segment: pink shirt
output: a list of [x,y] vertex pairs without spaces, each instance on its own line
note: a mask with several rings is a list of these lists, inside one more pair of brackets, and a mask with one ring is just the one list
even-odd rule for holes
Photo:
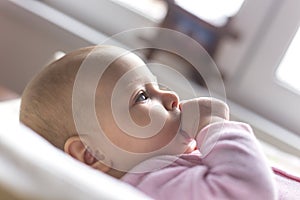
[[[271,200],[277,198],[273,174],[255,137],[250,126],[243,123],[235,122],[227,122],[223,123],[215,123],[208,126],[201,130],[196,139],[198,150],[191,153],[183,155],[169,165],[154,171],[143,173],[133,173],[129,172],[121,179],[139,189],[154,199],[166,199],[179,200],[186,199],[190,200],[194,199],[209,200],[221,199],[254,200]],[[141,168],[141,169],[158,166],[175,157],[173,156],[161,156],[144,161],[135,167],[135,169]],[[204,156],[201,156],[201,151]]]

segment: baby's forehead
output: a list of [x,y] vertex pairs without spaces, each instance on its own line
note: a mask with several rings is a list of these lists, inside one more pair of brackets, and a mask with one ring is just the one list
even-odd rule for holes
[[127,87],[131,87],[137,85],[137,84],[141,84],[145,85],[146,84],[150,84],[157,83],[157,78],[152,73],[146,65],[142,66],[140,66],[136,68],[134,68],[127,72],[122,78],[124,81],[124,82],[128,84]]
[[84,74],[82,77],[84,77],[89,80],[97,79],[99,82],[99,86],[107,85],[104,87],[108,89],[107,84],[112,86],[118,83],[122,85],[122,87],[127,87],[136,84],[157,82],[155,77],[148,68],[144,61],[140,57],[133,53],[124,49],[107,47],[104,48],[97,48],[92,51],[86,58],[82,63],[79,72]]
[[106,72],[104,75],[109,77],[110,78],[115,78],[123,80],[131,81],[138,80],[143,80],[147,81],[148,80],[155,81],[155,79],[153,75],[145,63],[140,57],[135,54],[131,52],[118,52],[115,54],[109,54],[105,56],[102,56],[101,53],[97,55],[96,56],[98,60],[99,67],[104,68]]

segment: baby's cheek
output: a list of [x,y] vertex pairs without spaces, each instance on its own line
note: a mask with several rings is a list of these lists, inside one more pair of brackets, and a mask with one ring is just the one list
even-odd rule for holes
[[130,113],[130,116],[134,124],[136,124],[138,126],[144,127],[150,124],[151,123],[151,119],[149,113],[150,112],[145,109],[142,109],[135,108],[131,109],[129,113]]
[[165,125],[170,117],[168,112],[165,110],[163,106],[158,104],[154,104],[150,106],[146,104],[142,104],[130,110],[131,119],[137,126],[141,127],[145,127],[152,128],[153,131],[158,131],[162,129]]

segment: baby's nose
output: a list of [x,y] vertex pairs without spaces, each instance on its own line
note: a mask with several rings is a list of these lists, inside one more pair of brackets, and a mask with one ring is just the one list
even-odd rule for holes
[[173,110],[173,109],[178,107],[179,102],[179,98],[178,96],[175,92],[171,91],[162,91],[161,89],[160,93],[161,99],[163,104],[167,111],[168,110]]

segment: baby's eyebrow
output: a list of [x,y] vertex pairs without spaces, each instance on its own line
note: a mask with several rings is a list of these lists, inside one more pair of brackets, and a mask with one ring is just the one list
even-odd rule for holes
[[129,87],[137,83],[144,83],[142,82],[151,83],[157,83],[157,77],[153,75],[152,77],[151,75],[151,78],[147,80],[144,79],[146,78],[140,77],[141,78],[136,78],[130,81],[127,86]]

